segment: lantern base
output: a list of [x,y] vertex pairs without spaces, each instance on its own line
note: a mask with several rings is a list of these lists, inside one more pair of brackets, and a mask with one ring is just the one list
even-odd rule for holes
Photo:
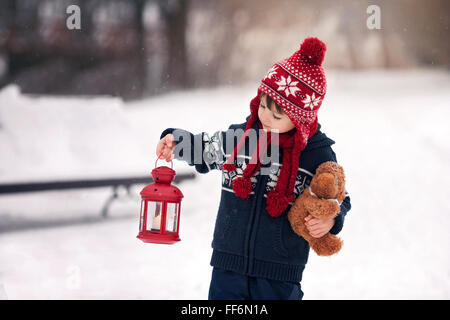
[[173,244],[181,240],[177,234],[156,234],[142,233],[137,234],[137,238],[146,243],[167,244]]

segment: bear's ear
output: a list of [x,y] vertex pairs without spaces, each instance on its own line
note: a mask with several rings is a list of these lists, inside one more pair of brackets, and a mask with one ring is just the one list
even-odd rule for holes
[[316,174],[318,174],[326,172],[334,174],[338,174],[341,172],[341,168],[342,168],[340,165],[333,161],[326,161],[318,166],[316,170]]

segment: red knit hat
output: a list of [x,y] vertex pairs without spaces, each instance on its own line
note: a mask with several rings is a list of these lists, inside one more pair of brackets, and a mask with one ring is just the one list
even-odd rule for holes
[[[324,71],[321,66],[327,46],[319,39],[310,37],[304,40],[299,49],[290,57],[275,63],[263,79],[259,87],[257,96],[251,101],[250,106],[251,115],[247,122],[244,133],[231,156],[223,166],[224,170],[231,171],[236,169],[234,162],[237,152],[245,142],[248,132],[256,121],[262,129],[258,116],[258,110],[260,102],[260,93],[263,92],[272,98],[272,100],[280,106],[294,125],[295,129],[279,135],[280,146],[283,150],[283,162],[276,186],[267,194],[266,208],[270,215],[274,217],[280,216],[289,204],[295,200],[293,192],[298,170],[299,159],[301,152],[306,146],[309,138],[313,136],[318,126],[317,113],[326,92],[326,80]],[[253,187],[249,178],[255,174],[260,165],[259,159],[264,153],[271,138],[271,133],[269,132],[260,137],[265,143],[257,145],[253,154],[252,159],[243,172],[243,176],[233,180],[233,189],[236,195],[247,199]],[[262,151],[257,147],[263,146]]]

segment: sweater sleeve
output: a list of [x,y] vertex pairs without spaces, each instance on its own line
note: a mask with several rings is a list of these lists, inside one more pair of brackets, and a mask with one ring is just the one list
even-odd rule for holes
[[227,145],[226,141],[230,134],[235,135],[231,125],[227,131],[218,131],[211,135],[205,132],[195,135],[188,131],[182,129],[168,128],[161,133],[161,138],[170,133],[174,134],[174,141],[177,143],[174,149],[174,158],[180,160],[187,162],[189,166],[194,166],[197,172],[202,173],[206,173],[216,169],[221,170],[223,165],[227,159],[225,151]]
[[339,233],[342,230],[344,222],[345,217],[347,213],[351,208],[350,198],[347,191],[346,192],[346,196],[343,201],[340,207],[341,208],[340,213],[333,219],[335,219],[335,223],[333,227],[331,228],[330,233],[335,235]]
[[[340,206],[340,213],[334,218],[335,222],[333,226],[329,232],[332,234],[336,235],[342,230],[344,223],[345,217],[347,213],[351,208],[350,196],[346,188],[346,196]],[[331,161],[338,162],[335,153],[330,146],[329,148],[322,148],[318,157],[320,159],[317,165],[318,167],[322,163],[327,161]]]
[[[342,230],[344,223],[345,217],[347,213],[351,208],[351,205],[349,193],[348,194],[347,189],[345,192],[346,196],[340,206],[340,213],[334,218],[335,222],[334,226],[331,228],[330,233],[336,235]],[[335,154],[333,150],[331,150],[333,161],[337,162],[336,154]]]

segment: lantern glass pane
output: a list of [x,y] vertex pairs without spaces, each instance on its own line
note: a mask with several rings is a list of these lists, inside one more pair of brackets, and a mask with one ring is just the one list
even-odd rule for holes
[[176,232],[177,227],[178,207],[178,203],[167,203],[166,227],[166,231],[169,232]]
[[142,231],[143,226],[144,210],[144,200],[141,200],[140,218],[139,231]]
[[161,220],[162,202],[158,202],[148,201],[147,208],[147,216],[146,227],[147,231],[159,231],[161,226]]

